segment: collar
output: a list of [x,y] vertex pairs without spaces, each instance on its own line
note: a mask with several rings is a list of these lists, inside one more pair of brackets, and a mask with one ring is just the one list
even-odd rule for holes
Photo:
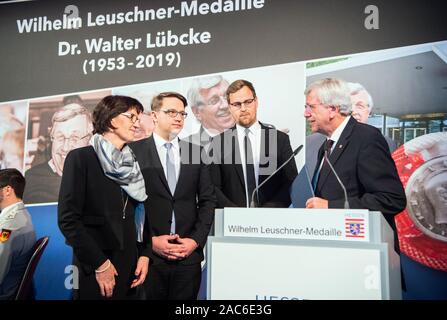
[[[18,210],[22,210],[24,207],[24,203],[21,201],[20,201],[5,207],[2,211],[1,209],[0,216],[3,218],[14,218],[15,214]],[[13,214],[13,216],[11,217],[7,217],[8,214]]]
[[339,138],[340,140],[341,135],[343,132],[351,117],[352,116],[347,116],[343,121],[336,129],[333,133],[329,138],[330,139],[334,141],[333,148],[337,145]]
[[[261,126],[259,122],[257,121],[254,123],[248,128],[252,134],[256,134],[257,132],[261,130]],[[245,133],[246,127],[244,127],[238,124],[236,124],[236,128],[238,132],[238,134],[245,135]]]
[[203,126],[202,127],[203,131],[207,133],[209,137],[210,136],[212,138],[213,138],[221,133],[218,132],[214,133]]
[[179,147],[179,143],[177,138],[172,139],[174,140],[168,141],[166,140],[159,135],[157,133],[153,132],[153,136],[157,149],[164,147],[165,144],[169,142],[173,144],[174,149],[178,149]]

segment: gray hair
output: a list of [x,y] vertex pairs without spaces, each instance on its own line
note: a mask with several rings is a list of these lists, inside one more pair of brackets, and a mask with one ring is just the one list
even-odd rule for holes
[[368,101],[368,109],[371,111],[374,105],[373,100],[371,96],[364,86],[363,86],[359,83],[355,83],[349,82],[348,85],[350,89],[351,95],[355,95],[363,91],[366,93]]
[[340,111],[341,115],[347,116],[351,113],[351,109],[350,92],[348,84],[343,80],[335,78],[324,78],[326,79],[321,79],[314,82],[309,85],[304,92],[306,96],[312,91],[314,92],[322,104],[333,106],[338,106]]
[[209,89],[217,85],[225,79],[220,75],[201,77],[193,79],[191,86],[187,93],[187,98],[189,103],[191,107],[196,107],[205,104],[200,93],[200,90],[205,89]]
[[67,105],[66,105],[61,108],[57,111],[54,114],[52,118],[52,128],[50,134],[51,135],[53,134],[54,128],[56,122],[64,122],[74,118],[75,117],[79,115],[85,115],[87,119],[89,128],[90,128],[89,131],[92,131],[93,127],[90,113],[85,107],[80,105],[76,103],[72,103]]

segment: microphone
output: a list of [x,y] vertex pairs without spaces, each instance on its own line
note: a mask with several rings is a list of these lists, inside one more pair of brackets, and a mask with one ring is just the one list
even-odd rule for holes
[[270,175],[260,184],[253,190],[251,197],[250,207],[256,207],[255,201],[254,200],[254,196],[261,187],[271,178],[279,171],[288,163],[300,152],[303,147],[303,145],[301,145],[295,149],[290,157],[279,167]]
[[329,160],[328,156],[328,149],[327,147],[324,153],[324,158],[327,162],[331,170],[335,176],[343,190],[345,199],[344,205],[344,209],[350,209],[349,203],[348,200],[347,192],[345,187]]

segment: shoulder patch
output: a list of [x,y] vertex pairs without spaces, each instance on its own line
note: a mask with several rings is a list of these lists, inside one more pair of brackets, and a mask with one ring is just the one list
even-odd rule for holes
[[12,232],[11,230],[6,229],[2,229],[0,233],[0,242],[5,242],[9,239]]

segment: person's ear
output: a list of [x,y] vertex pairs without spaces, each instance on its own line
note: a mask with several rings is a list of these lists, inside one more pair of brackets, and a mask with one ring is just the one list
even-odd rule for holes
[[11,186],[7,185],[9,186],[5,186],[3,189],[5,192],[4,196],[9,197],[11,194],[13,190]]
[[110,132],[114,132],[116,130],[113,128],[117,128],[116,121],[117,123],[116,117],[114,118],[112,118],[110,122],[111,126],[109,129]]
[[333,105],[329,106],[330,114],[330,119],[334,118],[335,117],[337,113],[337,109],[339,109],[339,106],[331,106]]
[[158,119],[157,116],[158,116],[156,112],[155,111],[151,111],[151,114],[150,114],[154,123],[154,125],[158,123]]

